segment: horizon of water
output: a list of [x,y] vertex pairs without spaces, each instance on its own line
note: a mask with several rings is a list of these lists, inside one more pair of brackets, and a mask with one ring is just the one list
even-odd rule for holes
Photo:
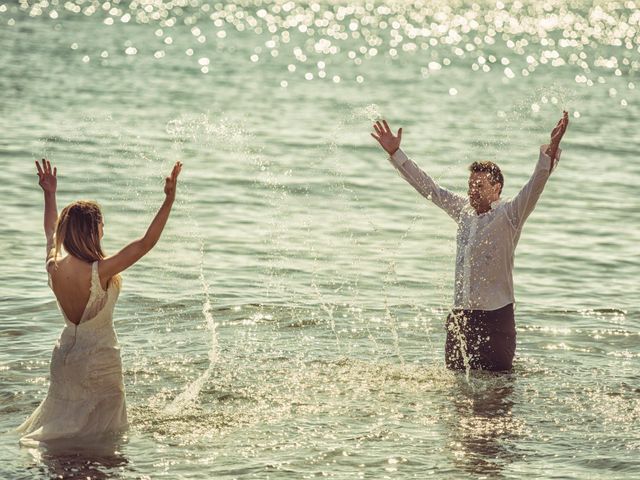
[[[123,290],[113,317],[121,345],[130,428],[113,452],[34,450],[19,447],[14,433],[0,436],[0,478],[308,478],[318,476],[338,478],[633,478],[640,473],[640,312],[638,304],[640,217],[637,119],[640,23],[635,2],[524,1],[504,2],[241,1],[210,4],[200,1],[23,1],[0,2],[0,116],[3,207],[0,223],[0,331],[5,347],[0,354],[0,429],[6,433],[24,421],[46,394],[50,353],[63,324],[43,268],[42,199],[32,161],[46,156],[59,168],[58,207],[80,198],[98,199],[105,214],[104,250],[113,252],[143,233],[161,202],[163,179],[176,159],[184,162],[174,209],[159,245],[123,275]],[[444,322],[452,297],[456,225],[399,178],[370,134],[372,121],[385,117],[394,129],[403,127],[403,150],[443,185],[465,193],[469,162],[480,159],[496,160],[505,174],[505,197],[514,195],[533,170],[538,152],[564,108],[571,114],[561,160],[523,231],[515,262],[518,344],[514,370],[510,375],[456,374],[443,368]]]

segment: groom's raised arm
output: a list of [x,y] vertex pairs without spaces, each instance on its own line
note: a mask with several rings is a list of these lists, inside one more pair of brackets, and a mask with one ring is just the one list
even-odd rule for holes
[[389,160],[403,178],[419,192],[423,196],[445,211],[450,216],[457,221],[461,210],[467,202],[466,198],[456,194],[440,186],[426,173],[422,170],[411,160],[406,155],[400,148],[400,144],[402,136],[402,128],[399,129],[397,135],[393,135],[386,121],[384,119],[381,124],[378,120],[374,126],[375,134],[371,134],[380,144],[389,155]]
[[529,180],[512,200],[507,203],[507,211],[514,228],[521,228],[524,223],[534,208],[541,194],[552,171],[559,161],[561,152],[559,145],[568,125],[568,113],[563,111],[563,117],[552,131],[550,145],[541,145],[540,149],[539,158],[533,173]]
[[[515,197],[508,201],[507,206],[507,213],[514,227],[520,229],[528,217],[535,207],[550,176],[551,157],[547,154],[548,150],[548,145],[542,145],[540,148],[539,158],[533,173],[528,181],[522,188]],[[559,159],[561,151],[560,148],[557,153],[555,165]]]

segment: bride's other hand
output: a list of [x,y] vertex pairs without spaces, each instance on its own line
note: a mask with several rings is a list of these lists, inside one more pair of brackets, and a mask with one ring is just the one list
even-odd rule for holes
[[39,178],[39,184],[45,194],[50,193],[55,194],[57,189],[57,167],[52,167],[50,162],[46,159],[42,159],[42,167],[38,161],[35,162],[37,169],[37,174]]

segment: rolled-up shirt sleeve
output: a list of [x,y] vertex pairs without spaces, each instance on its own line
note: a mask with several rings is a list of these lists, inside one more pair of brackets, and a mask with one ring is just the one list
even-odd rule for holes
[[513,199],[507,202],[506,211],[515,229],[520,229],[534,208],[542,192],[551,173],[555,168],[560,158],[561,150],[559,149],[557,153],[556,158],[552,165],[551,159],[545,152],[548,146],[543,144],[540,148],[539,158],[532,175],[528,181]]
[[445,211],[448,215],[456,221],[459,219],[460,212],[467,202],[466,198],[456,194],[440,186],[427,174],[422,170],[411,160],[407,156],[400,148],[394,154],[389,157],[389,160],[403,178],[419,192],[423,196]]

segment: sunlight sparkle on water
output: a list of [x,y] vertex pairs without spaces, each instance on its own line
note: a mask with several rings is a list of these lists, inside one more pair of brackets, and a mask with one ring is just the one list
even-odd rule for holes
[[[501,41],[514,55],[499,58],[505,77],[510,80],[529,75],[540,65],[580,70],[574,74],[577,83],[594,86],[597,71],[605,71],[614,76],[628,76],[640,70],[640,16],[628,14],[611,1],[588,9],[576,10],[561,2],[541,3],[530,0],[506,4],[490,2],[471,2],[466,9],[443,9],[438,2],[425,2],[408,11],[404,2],[390,2],[384,5],[369,3],[353,5],[277,0],[267,5],[258,0],[210,5],[202,0],[135,2],[124,5],[107,2],[87,4],[79,0],[66,2],[61,10],[57,10],[58,2],[22,0],[17,7],[1,6],[0,15],[18,8],[34,16],[46,15],[54,21],[63,15],[105,16],[104,25],[115,26],[114,21],[154,25],[153,35],[166,47],[171,47],[182,35],[182,25],[186,25],[191,38],[199,45],[210,43],[212,48],[240,32],[251,31],[260,36],[267,36],[263,43],[272,59],[284,54],[302,64],[312,61],[325,63],[324,74],[301,74],[306,80],[335,82],[337,72],[323,59],[346,56],[357,65],[384,57],[399,59],[404,55],[424,54],[429,74],[451,64],[465,65],[477,73],[491,73],[497,60],[485,53]],[[616,56],[590,51],[595,44],[621,47]],[[173,55],[173,50],[154,49],[152,55],[156,58]],[[139,52],[130,45],[123,53],[131,56]],[[351,80],[362,84],[365,76],[357,75]],[[255,63],[261,59],[255,51],[249,60]],[[633,2],[625,2],[625,9],[635,9]],[[212,32],[212,39],[208,40],[204,32]],[[453,55],[454,63],[446,54]],[[547,15],[552,8],[554,16]]]

